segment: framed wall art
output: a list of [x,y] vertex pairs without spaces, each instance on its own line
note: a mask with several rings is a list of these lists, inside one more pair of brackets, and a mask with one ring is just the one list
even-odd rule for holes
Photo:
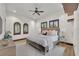
[[57,20],[53,20],[49,21],[49,28],[59,28],[59,19],[55,19]]
[[43,30],[47,29],[47,22],[41,22],[41,34]]
[[53,28],[54,26],[54,21],[52,20],[50,21],[49,22],[49,28]]
[[46,29],[47,27],[47,22],[41,22],[41,29]]
[[59,19],[55,20],[54,21],[54,26],[55,28],[59,28]]

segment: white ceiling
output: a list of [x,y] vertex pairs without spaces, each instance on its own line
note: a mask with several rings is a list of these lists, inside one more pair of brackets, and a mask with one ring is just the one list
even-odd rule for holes
[[[38,4],[32,3],[7,3],[6,5],[5,3],[7,15],[12,15],[18,17],[22,17],[26,19],[34,19],[32,20],[45,19],[46,17],[57,16],[61,16],[64,12],[64,10],[62,4],[58,3],[36,3]],[[39,11],[40,10],[46,11],[44,13],[40,13],[41,15],[40,16],[36,14],[34,15],[31,14],[34,12],[29,12],[29,10],[35,10],[35,7],[38,7]],[[16,13],[15,14],[15,12],[16,12]]]

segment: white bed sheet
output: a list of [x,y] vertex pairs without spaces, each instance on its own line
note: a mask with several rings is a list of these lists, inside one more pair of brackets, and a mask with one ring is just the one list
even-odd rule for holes
[[57,35],[55,36],[47,36],[39,34],[37,35],[29,35],[27,38],[32,41],[37,43],[38,44],[43,45],[41,46],[47,47],[47,46],[51,48],[53,47],[53,42],[58,40],[58,36]]
[[55,44],[53,43],[58,40],[58,36],[56,35],[54,36],[47,36],[47,42],[49,49],[49,50],[54,47]]

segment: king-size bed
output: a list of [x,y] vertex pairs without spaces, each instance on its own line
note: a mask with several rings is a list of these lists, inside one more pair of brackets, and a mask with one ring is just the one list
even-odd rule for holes
[[[27,43],[31,45],[41,51],[45,53],[44,54],[50,50],[50,49],[55,47],[55,45],[59,38],[58,30],[52,30],[50,31],[51,35],[47,34],[49,35],[42,35],[42,33],[40,34],[31,34],[27,36]],[[53,35],[52,33],[53,31]]]

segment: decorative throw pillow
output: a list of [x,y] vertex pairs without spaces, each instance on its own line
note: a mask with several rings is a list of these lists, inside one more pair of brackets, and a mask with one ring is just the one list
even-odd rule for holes
[[51,36],[57,35],[57,31],[55,30],[49,30],[47,33],[47,35],[53,35]]
[[42,32],[43,35],[47,35],[47,30],[45,30],[43,31]]

